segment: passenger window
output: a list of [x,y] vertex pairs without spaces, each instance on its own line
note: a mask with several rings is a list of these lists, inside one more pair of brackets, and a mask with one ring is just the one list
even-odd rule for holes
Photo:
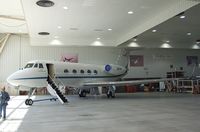
[[32,63],[28,63],[25,67],[25,69],[28,68],[32,68],[34,64]]
[[73,71],[72,71],[74,74],[77,73],[77,70],[73,69]]
[[97,74],[98,73],[97,70],[94,70],[94,74]]
[[80,72],[82,74],[84,74],[84,70],[81,69]]
[[45,68],[42,66],[44,65],[40,63],[39,66],[39,68]]
[[68,73],[69,72],[67,68],[66,70],[65,68],[64,73]]
[[37,68],[38,67],[38,63],[37,62],[34,66],[34,68]]
[[91,74],[91,70],[88,70],[87,73],[90,74]]

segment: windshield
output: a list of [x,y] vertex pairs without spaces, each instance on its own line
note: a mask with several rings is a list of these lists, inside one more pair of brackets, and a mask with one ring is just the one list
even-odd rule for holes
[[32,68],[34,64],[35,63],[28,63],[24,68],[24,69],[28,68]]

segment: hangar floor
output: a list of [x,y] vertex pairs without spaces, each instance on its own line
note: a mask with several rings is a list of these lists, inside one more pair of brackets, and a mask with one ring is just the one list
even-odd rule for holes
[[[37,102],[30,107],[25,105],[24,102],[25,96],[18,96],[12,97],[12,99],[9,103],[7,110],[7,120],[0,122],[0,131],[7,132],[5,131],[13,132],[11,131],[24,132],[36,132],[34,131],[43,132],[81,132],[130,132],[178,132],[199,132],[200,126],[200,95],[184,94],[160,93],[136,93],[134,94],[117,94],[117,98],[113,99],[107,99],[106,96],[90,96],[86,98],[79,98],[76,96],[68,96],[70,103],[68,104],[62,105],[58,102],[53,101]],[[38,96],[36,98],[46,98],[50,96]]]

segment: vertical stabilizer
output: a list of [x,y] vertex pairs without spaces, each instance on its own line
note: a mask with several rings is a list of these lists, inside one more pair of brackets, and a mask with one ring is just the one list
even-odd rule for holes
[[119,53],[115,62],[116,65],[120,65],[126,68],[127,70],[128,68],[128,64],[129,60],[128,62],[129,58],[129,51],[125,49],[121,49],[119,52]]

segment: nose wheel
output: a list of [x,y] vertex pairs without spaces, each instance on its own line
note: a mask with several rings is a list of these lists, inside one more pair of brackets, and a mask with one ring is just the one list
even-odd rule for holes
[[31,99],[26,99],[25,102],[26,105],[32,105],[33,104],[33,100]]

